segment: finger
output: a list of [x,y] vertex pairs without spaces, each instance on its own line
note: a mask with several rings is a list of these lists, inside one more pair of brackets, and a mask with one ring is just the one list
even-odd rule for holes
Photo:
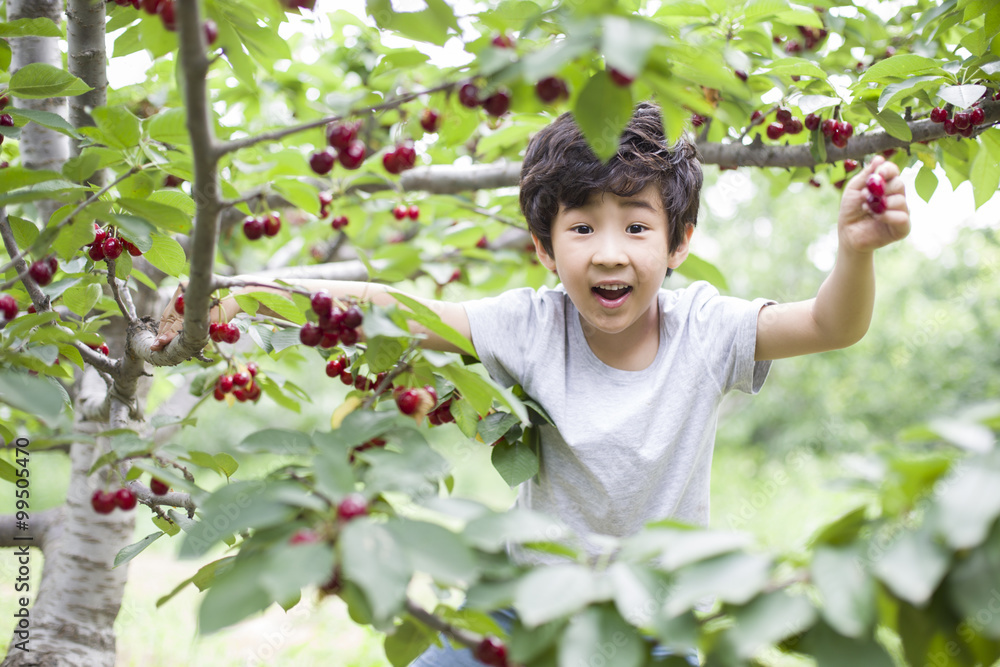
[[882,176],[884,180],[888,183],[894,180],[900,175],[900,171],[897,165],[890,161],[883,161],[877,168],[877,173]]
[[879,155],[874,157],[871,161],[848,182],[847,188],[856,190],[860,190],[864,189],[867,179],[879,166],[885,162],[885,158]]

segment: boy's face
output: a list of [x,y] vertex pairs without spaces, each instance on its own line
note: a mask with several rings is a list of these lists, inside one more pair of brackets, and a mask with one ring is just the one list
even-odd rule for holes
[[580,208],[569,209],[561,206],[551,226],[553,252],[550,256],[536,238],[535,244],[540,260],[548,268],[556,272],[583,319],[581,323],[589,335],[632,333],[641,335],[658,332],[656,296],[665,278],[667,268],[677,268],[686,257],[693,226],[687,225],[684,241],[672,253],[668,251],[668,221],[656,184],[651,184],[632,197],[622,198],[610,193],[596,193]]

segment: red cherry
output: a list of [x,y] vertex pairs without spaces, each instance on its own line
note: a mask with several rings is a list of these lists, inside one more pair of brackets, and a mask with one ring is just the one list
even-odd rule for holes
[[788,109],[780,108],[776,112],[776,120],[782,124],[787,123],[792,120],[792,114]]
[[216,382],[216,387],[223,393],[228,393],[234,389],[234,377],[229,375],[220,375]]
[[351,170],[356,169],[362,165],[366,155],[366,146],[361,140],[355,139],[343,150],[339,154],[339,160],[342,166]]
[[99,352],[105,356],[109,356],[110,352],[108,345],[106,343],[102,343],[97,349]]
[[412,144],[408,143],[404,143],[397,146],[395,150],[403,170],[410,169],[414,167],[416,163],[416,151]]
[[11,295],[5,294],[0,296],[0,314],[2,314],[3,319],[7,321],[13,320],[18,315],[18,308],[17,303]]
[[334,230],[339,230],[348,225],[349,219],[345,216],[344,215],[334,217],[331,221],[331,225]]
[[320,327],[310,322],[308,322],[301,327],[299,336],[301,341],[304,345],[316,347],[319,344],[323,336],[323,332]]
[[214,44],[218,37],[218,25],[211,19],[206,19],[203,25],[206,42],[210,46]]
[[474,651],[474,656],[476,660],[492,667],[508,667],[507,652],[505,645],[498,639],[492,636],[487,636],[477,645]]
[[408,207],[403,205],[398,205],[392,210],[394,217],[398,220],[402,220],[406,218],[408,214]]
[[966,129],[959,130],[963,137],[971,137],[976,127],[970,124]]
[[831,142],[836,146],[840,148],[846,147],[848,142],[848,137],[846,133],[839,124],[835,129],[831,138]]
[[759,110],[754,110],[750,117],[750,124],[755,125],[759,124],[764,118],[764,114]]
[[808,184],[812,186],[817,188],[821,187],[821,183],[814,178],[811,178],[808,182]]
[[340,342],[346,345],[354,345],[358,341],[359,337],[358,333],[356,329],[346,329],[341,333],[340,338]]
[[562,98],[568,98],[569,94],[568,88],[566,83],[562,78],[551,76],[539,80],[536,84],[536,94],[541,101],[545,103],[551,103]]
[[259,369],[258,365],[254,362],[249,362],[247,365],[247,371],[251,378],[253,378],[257,376]]
[[970,123],[975,126],[982,125],[985,121],[985,112],[982,108],[976,107],[969,112]]
[[89,257],[95,262],[100,261],[105,259],[101,244],[90,245],[88,252]]
[[958,131],[952,118],[948,118],[943,121],[943,128],[946,134],[951,135],[955,135]]
[[831,119],[827,119],[821,122],[821,131],[824,135],[828,137],[832,137],[838,125],[837,121]]
[[883,177],[877,173],[873,173],[868,178],[866,182],[866,187],[871,195],[878,197],[882,197],[885,193],[885,181]]
[[330,377],[340,377],[341,373],[343,373],[346,368],[347,360],[345,356],[342,356],[328,360],[326,367],[326,374]]
[[792,54],[800,52],[802,49],[801,45],[795,40],[789,40],[786,45],[785,48],[786,53]]
[[263,236],[265,228],[265,224],[263,219],[258,217],[250,216],[243,221],[243,232],[247,239],[251,240],[255,240],[259,239]]
[[932,122],[937,123],[943,123],[948,117],[948,112],[945,108],[936,107],[931,110],[930,114],[930,118]]
[[116,506],[115,493],[98,490],[93,493],[91,500],[91,504],[94,511],[100,514],[110,514]]
[[253,382],[252,381],[247,390],[247,399],[257,403],[262,394],[262,391],[259,385]]
[[319,202],[322,207],[327,207],[331,205],[333,201],[333,197],[330,193],[326,192],[320,192],[318,195]]
[[698,114],[692,114],[691,119],[692,125],[695,127],[700,127],[706,122],[707,118]]
[[232,375],[232,383],[234,388],[246,387],[246,385],[250,382],[251,378],[247,373],[241,371]]
[[802,132],[803,128],[803,122],[796,118],[793,119],[784,125],[786,133],[791,134],[798,134]]
[[420,211],[418,206],[414,204],[409,206],[406,213],[409,218],[413,220],[417,220],[419,216]]
[[102,229],[97,223],[94,223],[94,227],[95,237],[91,244],[101,245],[106,238],[108,234],[106,230]]
[[436,404],[438,400],[437,392],[433,386],[429,385],[424,385],[424,389],[430,396],[434,404]]
[[175,301],[174,306],[175,311],[182,316],[184,313],[184,309],[185,305],[184,300],[184,294],[180,294]]
[[959,130],[964,130],[969,127],[971,123],[970,114],[967,112],[959,112],[954,114],[953,119],[955,128]]
[[850,122],[842,121],[840,124],[840,128],[843,133],[849,138],[849,137],[853,136],[854,130],[853,126]]
[[10,104],[10,99],[8,95],[2,95],[0,98],[0,110],[5,108]]
[[40,286],[45,286],[51,283],[53,275],[52,267],[46,260],[38,260],[31,263],[29,270],[29,276]]
[[477,86],[470,82],[466,82],[460,88],[458,94],[459,100],[462,105],[469,108],[477,108],[481,103],[478,97],[479,91]]
[[129,241],[123,240],[126,249],[132,257],[142,256],[142,252],[139,248]]
[[350,386],[354,384],[354,379],[349,370],[341,371],[340,378],[343,384]]
[[873,213],[880,214],[886,210],[886,203],[884,197],[873,195],[875,194],[869,194],[866,201]]
[[120,239],[116,237],[111,237],[105,239],[101,246],[102,253],[106,259],[115,259],[121,255],[124,249],[124,245]]
[[165,29],[169,31],[176,31],[176,21],[174,0],[162,0],[158,8],[158,12]]
[[438,111],[430,108],[425,108],[421,116],[420,123],[422,128],[427,132],[436,132],[440,124],[440,115]]
[[240,338],[241,334],[239,328],[235,325],[230,323],[222,325],[221,333],[222,335],[222,341],[231,344],[235,344]]
[[335,152],[329,149],[326,149],[312,154],[309,161],[310,167],[317,175],[324,175],[329,173],[332,169],[338,156]]
[[489,115],[496,117],[502,116],[509,110],[511,99],[509,92],[501,90],[488,97],[483,103],[483,107]]
[[159,479],[155,477],[151,479],[150,486],[151,490],[154,495],[165,495],[169,490],[169,486],[164,482]]
[[338,150],[345,150],[357,138],[360,127],[360,123],[349,122],[340,124],[334,123],[328,124],[326,130],[326,137],[329,145]]
[[240,402],[245,402],[248,398],[248,394],[245,388],[236,388],[232,393],[233,397]]
[[780,123],[772,123],[767,126],[766,133],[769,139],[776,140],[780,138],[784,134],[785,130],[784,126]]
[[852,159],[846,159],[842,162],[845,170],[845,173],[849,173],[857,169],[859,165],[857,161]]
[[317,543],[320,539],[319,535],[314,531],[305,529],[299,529],[290,537],[288,543],[291,545]]
[[809,113],[811,114],[807,114],[804,124],[807,129],[811,131],[815,131],[819,127],[821,122],[820,117],[813,113]]
[[162,4],[163,0],[141,0],[140,4],[142,9],[151,15],[157,14],[159,10],[159,6]]
[[320,290],[313,294],[310,299],[310,304],[313,311],[318,315],[322,316],[330,314],[333,306],[333,300],[329,293],[324,290]]
[[114,494],[114,500],[116,505],[121,509],[127,511],[132,509],[137,505],[137,500],[132,492],[126,488],[120,488]]
[[745,71],[741,70],[735,70],[734,73],[739,79],[745,82],[748,80],[748,75]]
[[624,87],[630,86],[634,82],[634,78],[623,73],[619,70],[613,67],[607,68],[607,72],[614,83],[619,86]]
[[11,115],[6,113],[4,114],[0,114],[0,126],[13,127],[15,124],[13,119]]
[[391,174],[400,174],[404,169],[402,162],[401,164],[400,158],[396,150],[392,150],[383,154],[382,160],[384,168]]
[[363,321],[363,315],[360,309],[356,306],[350,306],[345,312],[343,320],[343,326],[346,328],[352,329],[361,325]]
[[337,346],[340,341],[340,336],[336,332],[324,331],[323,335],[320,341],[320,348],[328,349]]
[[272,212],[264,218],[263,227],[264,234],[270,237],[276,236],[279,232],[281,228],[281,220],[279,212]]
[[406,415],[412,415],[418,408],[420,400],[419,394],[413,390],[406,390],[396,395],[395,400],[396,404],[400,412]]
[[495,36],[491,41],[492,45],[499,48],[513,48],[514,44],[513,40],[508,36],[504,34],[500,34]]
[[348,521],[360,516],[368,515],[367,502],[364,497],[356,493],[348,494],[338,505],[337,510],[338,517],[344,521]]

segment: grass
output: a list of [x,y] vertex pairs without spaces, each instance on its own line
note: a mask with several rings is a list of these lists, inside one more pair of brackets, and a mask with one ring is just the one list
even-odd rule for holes
[[[155,601],[222,552],[215,552],[198,561],[180,561],[175,556],[179,541],[161,539],[131,562],[122,610],[115,624],[118,637],[118,667],[165,667],[180,664],[231,667],[254,665],[329,665],[333,667],[387,667],[379,633],[351,622],[344,605],[336,596],[317,603],[315,591],[304,591],[302,602],[287,613],[275,606],[228,629],[205,637],[197,635],[196,623],[200,594],[192,585],[158,609]],[[712,491],[712,526],[724,529],[737,528],[754,534],[762,547],[778,551],[798,550],[816,528],[854,506],[859,496],[825,487],[839,472],[833,461],[810,454],[793,455],[784,459],[768,460],[760,451],[748,448],[720,447],[714,457]],[[492,470],[485,452],[464,462],[456,472],[456,491],[502,507],[513,497]],[[12,585],[0,588],[0,649],[9,641],[16,601]],[[40,493],[38,509],[60,502],[59,489],[48,483]],[[139,512],[135,534],[136,541],[155,530],[147,512]],[[48,479],[65,479],[65,469],[54,454]],[[33,591],[41,572],[41,555],[32,560]]]

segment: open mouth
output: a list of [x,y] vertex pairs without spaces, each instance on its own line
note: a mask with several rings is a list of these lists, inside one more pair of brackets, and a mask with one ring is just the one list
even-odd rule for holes
[[617,302],[621,300],[632,291],[632,287],[627,285],[622,284],[620,285],[605,285],[592,287],[591,291],[605,301],[610,302]]

